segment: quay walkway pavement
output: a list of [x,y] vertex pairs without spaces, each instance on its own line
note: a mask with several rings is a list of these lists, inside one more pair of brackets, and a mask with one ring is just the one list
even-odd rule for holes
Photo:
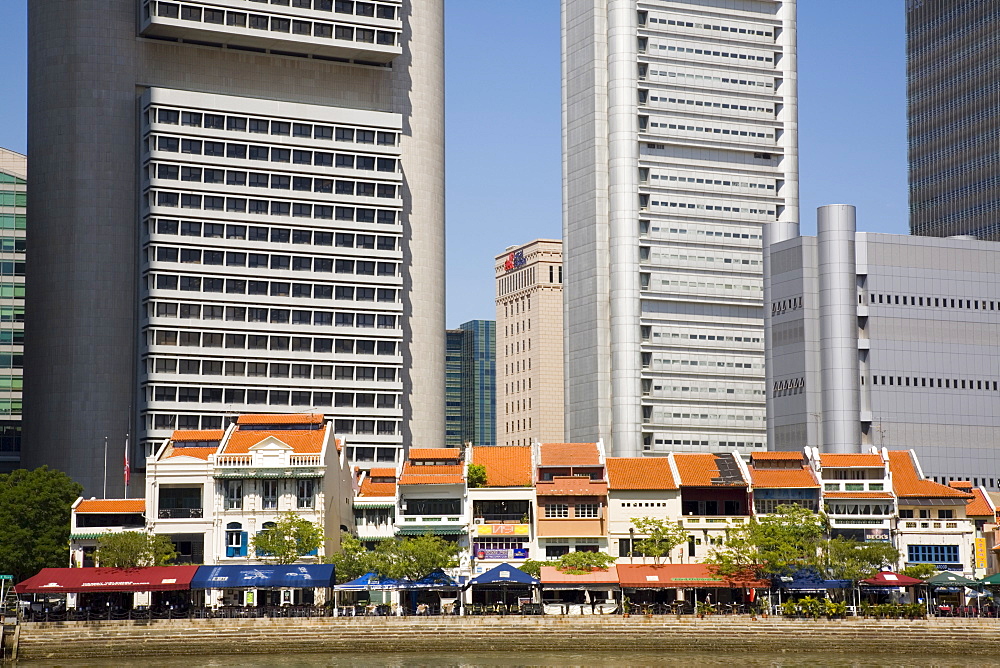
[[827,621],[737,616],[707,618],[633,615],[629,617],[432,617],[199,619],[79,622],[42,622],[19,625],[16,635],[16,659],[54,659],[298,653],[376,653],[493,651],[676,651],[725,653],[731,651],[897,654],[915,655],[1000,655],[1000,619],[971,619],[883,620],[856,618]]

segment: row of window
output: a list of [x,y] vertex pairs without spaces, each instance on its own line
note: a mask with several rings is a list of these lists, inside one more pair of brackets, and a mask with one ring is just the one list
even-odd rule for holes
[[[729,77],[698,74],[680,71],[660,70],[649,69],[649,74],[678,79],[684,79],[691,83],[699,84],[703,82],[719,83],[752,87],[775,88],[773,80],[769,81],[762,79],[753,80],[741,79],[734,79]],[[640,80],[645,79],[646,65],[640,64]]]
[[[666,208],[676,208],[692,210],[713,211],[731,213],[743,213],[752,215],[769,216],[775,216],[775,210],[771,209],[745,208],[738,207],[687,202],[677,202],[653,200],[648,203],[654,206],[658,206]],[[648,201],[649,195],[640,195],[641,210],[646,208],[642,205],[644,199]]]
[[[674,331],[668,332],[652,331],[652,338],[675,339],[685,339],[695,341],[699,341],[738,342],[743,343],[758,344],[762,342],[762,338],[758,337],[742,336],[733,336],[702,334],[686,334]],[[644,341],[649,339],[649,334],[644,330],[651,329],[649,326],[642,326],[642,338]]]
[[528,430],[532,429],[532,418],[528,417],[527,419],[521,419],[505,422],[505,433],[515,433],[524,430]]
[[512,393],[530,390],[532,389],[532,378],[530,376],[525,380],[518,380],[509,383],[505,383],[505,395],[508,395]]
[[[668,254],[666,249],[654,248],[643,246],[640,250],[640,261],[649,260],[651,252],[653,261],[659,264],[666,264],[670,266],[675,266],[680,262],[720,263],[724,264],[748,266],[756,266],[761,265],[762,261],[754,259],[744,259],[729,257],[718,257],[710,255],[696,255]],[[732,271],[735,267],[726,267],[721,269]]]
[[[290,6],[294,8],[313,9],[317,11],[332,11],[343,14],[354,14],[360,16],[391,20],[396,18],[396,8],[393,4],[389,4],[358,0],[303,0],[270,0],[270,5],[285,6]],[[269,0],[248,0],[266,5]]]
[[26,215],[22,214],[0,214],[0,230],[26,230]]
[[733,414],[712,414],[669,412],[652,411],[653,406],[644,406],[643,410],[650,409],[650,418],[644,417],[644,422],[648,422],[655,416],[661,422],[669,418],[676,420],[680,419],[687,420],[714,420],[735,421],[742,422],[753,421],[764,422],[764,416]]
[[[221,492],[225,501],[226,510],[242,509],[244,505],[244,487],[249,493],[254,488],[255,482],[259,482],[260,487],[259,494],[261,501],[261,509],[278,509],[279,498],[287,493],[281,481],[274,479],[265,479],[258,481],[231,479],[221,481]],[[318,487],[314,478],[303,478],[294,481],[295,487],[296,507],[300,509],[314,507],[315,498]],[[239,523],[228,523],[227,530],[239,529]],[[265,531],[269,523],[264,523]]]
[[[204,8],[194,5],[152,0],[146,7],[146,17],[150,18],[150,5],[155,5],[155,15],[164,18],[174,19],[218,25],[298,35],[391,46],[396,44],[397,32],[389,30],[380,30],[320,22],[315,22],[268,15],[229,11],[213,8]],[[392,8],[388,4],[379,7]]]
[[730,232],[707,229],[701,229],[696,227],[688,228],[662,228],[657,226],[649,227],[649,221],[640,221],[640,234],[646,234],[650,231],[655,232],[661,232],[678,235],[692,234],[696,236],[700,236],[717,238],[753,240],[759,241],[762,240],[762,235],[753,233],[735,232]]
[[338,126],[230,115],[226,115],[197,111],[180,111],[176,109],[156,108],[151,110],[150,119],[155,118],[160,124],[211,129],[254,134],[269,134],[275,136],[288,136],[305,139],[335,140],[339,142],[345,142],[384,146],[396,146],[398,133],[392,131],[374,130],[338,125]]
[[393,173],[397,172],[397,159],[393,157],[385,157],[342,152],[315,151],[257,144],[250,144],[197,139],[157,134],[150,137],[150,149],[166,152],[235,159],[336,168]]
[[157,357],[150,360],[151,371],[158,373],[176,373],[188,375],[207,375],[222,376],[224,371],[226,377],[258,377],[311,379],[326,379],[372,381],[376,379],[392,381],[396,376],[394,367],[379,367],[339,365],[335,367],[328,365],[292,364],[285,362],[264,362],[224,361],[216,359],[182,359]]
[[749,370],[754,369],[762,370],[764,366],[763,363],[743,362],[730,362],[706,360],[676,359],[669,359],[658,357],[653,358],[651,353],[641,352],[643,368],[648,368],[651,363],[656,366],[683,366],[743,369]]
[[[920,306],[977,310],[997,310],[997,306],[1000,302],[974,299],[927,297],[919,296],[876,294],[869,294],[869,304],[875,304]],[[859,301],[863,302],[863,297],[859,297]]]
[[709,281],[664,280],[661,280],[661,286],[665,288],[696,288],[700,290],[713,290],[762,292],[762,287],[755,285],[740,285],[721,283],[717,283]]
[[[312,337],[275,335],[227,333],[223,335],[226,349],[237,349],[308,352],[343,355],[369,355],[392,356],[397,354],[397,342],[392,340]],[[156,360],[155,371],[174,373],[177,368],[172,359],[165,358]],[[177,340],[184,341],[186,345],[197,345],[198,338],[195,332],[181,332],[181,336]],[[219,342],[218,334],[206,333],[204,340],[214,344]],[[165,337],[161,340],[171,340],[171,337]],[[182,369],[179,373],[189,373]],[[325,377],[330,377],[328,369]]]
[[[376,262],[372,260],[337,259],[322,257],[262,253],[230,252],[219,250],[165,246],[151,246],[150,258],[160,262],[217,266],[240,267],[289,271],[304,271],[322,273],[351,274],[369,276],[397,276],[398,262]],[[182,290],[199,290],[199,286],[191,284],[191,277],[180,277],[188,280],[185,288],[185,280],[181,280]],[[13,269],[15,264],[22,265],[21,269],[23,274],[23,263],[7,263]],[[221,286],[219,289],[207,289],[206,291],[222,292]],[[3,273],[4,262],[0,262],[0,273]],[[223,279],[213,279],[206,277],[206,281]]]
[[948,378],[907,377],[878,375],[872,375],[872,385],[904,387],[933,387],[949,389],[962,389],[992,391],[998,391],[998,381]]
[[276,243],[290,243],[300,245],[333,246],[340,248],[358,248],[371,250],[388,251],[396,251],[397,237],[369,234],[359,234],[344,232],[327,232],[296,228],[240,225],[166,219],[152,219],[157,234],[229,239]]
[[[331,407],[333,403],[333,392],[312,392],[305,390],[294,391],[283,389],[225,388],[187,387],[172,387],[158,386],[148,393],[150,401],[165,402],[186,402],[204,404],[237,404],[312,407]],[[154,420],[154,428],[159,429],[173,428],[175,421],[173,415],[157,414]],[[380,420],[378,434],[389,435],[397,433],[398,424],[391,420]],[[376,433],[375,421],[371,421],[371,430],[366,423],[351,433]],[[378,395],[389,397],[394,405],[378,406],[382,408],[394,408],[395,395]],[[192,427],[180,426],[181,429],[191,428],[198,429],[196,425]],[[337,427],[338,433],[346,430]]]
[[650,177],[652,180],[709,185],[717,185],[726,187],[756,189],[767,190],[775,190],[775,185],[766,183],[743,182],[710,178],[687,177],[664,174],[662,175],[654,173]]
[[[573,510],[572,517],[579,518],[597,518],[601,517],[601,504],[579,503],[572,506]],[[545,504],[542,506],[544,518],[567,518],[571,517],[570,510],[570,504]]]
[[740,60],[772,63],[775,59],[772,57],[739,52],[717,51],[664,44],[654,45],[651,48],[672,53],[683,53]]
[[0,191],[0,206],[7,207],[27,207],[27,192]]
[[747,137],[774,139],[775,135],[771,133],[723,128],[704,127],[684,125],[679,125],[674,123],[656,122],[649,122],[650,127],[687,131]]
[[[647,20],[653,24],[657,23],[671,26],[695,28],[720,32],[727,32],[733,34],[748,35],[752,35],[764,37],[774,37],[774,32],[750,28],[738,28],[734,26],[719,25],[669,19],[651,17]],[[641,18],[642,13],[640,11],[640,23],[642,23]]]
[[[774,113],[774,107],[760,107],[736,104],[705,101],[696,99],[690,99],[666,97],[655,95],[650,95],[648,100],[675,104],[690,105],[699,107],[708,108],[765,113]],[[641,95],[640,101],[644,102]]]
[[271,200],[251,199],[240,197],[226,197],[156,190],[150,193],[150,205],[164,207],[226,212],[326,220],[393,225],[397,223],[397,211],[391,210],[324,205]]
[[[676,386],[652,385],[652,391],[657,392],[682,393],[715,394],[724,394],[736,396],[741,395],[752,397],[763,395],[763,390],[740,387],[686,386]],[[644,387],[644,395],[649,394],[649,389]],[[644,379],[643,384],[647,383],[649,379]]]
[[[176,310],[171,302],[157,302],[156,317],[177,317],[193,319],[283,323],[330,325],[336,322],[350,326],[356,321],[358,327],[374,327],[377,319],[379,329],[395,327],[395,316],[387,315],[377,318],[372,314],[355,314],[348,312],[337,315],[333,312],[238,306],[224,307],[217,305],[206,305],[200,310],[193,304],[184,304]],[[341,301],[374,302],[377,294],[378,303],[396,303],[396,290],[364,287],[296,284],[273,282],[226,279],[227,294],[245,294],[266,296],[323,299],[335,299]],[[221,293],[222,279],[207,278],[202,281],[183,276],[179,283],[168,275],[159,275],[156,286],[160,289],[177,290],[179,285],[181,291],[198,291],[200,285],[206,293]]]
[[214,169],[168,163],[153,163],[150,175],[160,179],[239,186],[354,196],[386,198],[392,199],[397,197],[397,186],[393,183],[380,183],[339,179],[314,178],[303,176],[292,176],[280,173]]
[[[388,329],[395,329],[398,325],[398,316],[391,314],[357,313],[340,311],[336,312],[252,307],[232,307],[232,317],[227,319],[233,321],[259,322],[264,323],[348,327]],[[155,341],[159,345],[177,345],[169,342],[176,339],[177,331],[159,330]],[[205,334],[203,345],[207,347],[221,347],[221,334]],[[196,343],[183,343],[179,345],[199,345]],[[194,332],[181,332],[189,335]],[[213,316],[208,319],[218,319]]]

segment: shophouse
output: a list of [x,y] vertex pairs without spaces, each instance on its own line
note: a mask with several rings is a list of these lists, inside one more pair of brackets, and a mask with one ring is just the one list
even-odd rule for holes
[[752,484],[753,514],[758,516],[774,513],[781,505],[798,505],[814,512],[819,512],[820,485],[814,473],[808,466],[803,453],[793,452],[753,452],[750,458],[749,470]]
[[537,541],[532,526],[536,515],[531,446],[483,446],[471,448],[467,451],[470,465],[482,466],[486,473],[485,483],[477,487],[470,487],[468,493],[473,519],[470,535],[473,575],[479,575],[502,563],[516,564],[530,558],[537,559]]
[[401,536],[416,536],[430,534],[458,542],[460,546],[467,549],[468,545],[467,538],[470,524],[464,459],[460,448],[411,448],[408,459],[402,464],[397,484],[395,534]]
[[571,551],[608,551],[607,522],[608,485],[605,468],[605,452],[603,442],[592,443],[537,443],[532,446],[535,469],[535,490],[540,510],[536,523],[540,554],[546,559],[556,559]]
[[713,546],[721,545],[729,528],[741,525],[748,521],[750,514],[750,475],[745,463],[737,453],[725,454],[673,453],[669,456],[673,461],[676,468],[681,495],[682,524],[690,533],[685,557],[686,561],[703,561]]
[[354,500],[354,520],[356,535],[369,549],[373,549],[379,541],[394,537],[396,531],[395,518],[397,482],[397,468],[373,468],[368,471],[361,470],[357,472],[357,490]]
[[[645,557],[635,543],[647,537],[636,528],[634,522],[635,518],[647,518],[675,522],[681,517],[681,494],[670,457],[610,457],[606,462],[608,481],[608,528],[610,553],[617,556],[620,563],[652,563],[652,557]],[[685,548],[679,548],[667,559],[682,558]]]
[[811,466],[819,475],[823,486],[824,509],[829,518],[833,535],[862,540],[890,540],[891,523],[895,512],[895,506],[887,461],[880,454],[873,452],[854,454],[819,453],[816,448],[807,448],[806,452]]

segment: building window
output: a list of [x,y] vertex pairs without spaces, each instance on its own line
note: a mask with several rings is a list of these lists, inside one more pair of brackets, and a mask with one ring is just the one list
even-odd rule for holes
[[908,545],[908,561],[912,563],[955,564],[960,563],[959,558],[959,545]]
[[261,481],[262,489],[261,495],[262,499],[262,509],[278,509],[278,480],[272,479],[266,479]]
[[243,505],[243,489],[241,480],[227,480],[223,482],[226,507],[226,509],[241,509]]
[[545,518],[569,518],[568,504],[544,504]]
[[242,525],[237,522],[232,522],[227,524],[226,537],[226,557],[243,557],[247,556],[248,533],[242,530]]
[[600,504],[577,504],[575,507],[575,517],[580,518],[596,518],[600,517]]
[[310,479],[302,479],[298,481],[297,490],[297,508],[314,508],[314,488],[315,490],[314,480]]

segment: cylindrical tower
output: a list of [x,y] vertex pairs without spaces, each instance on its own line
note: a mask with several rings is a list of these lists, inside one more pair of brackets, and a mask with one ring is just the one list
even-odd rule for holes
[[857,338],[857,303],[855,246],[856,212],[852,205],[830,205],[819,208],[817,223],[821,360],[822,364],[822,418],[824,451],[836,453],[852,453],[861,451],[859,414],[860,407]]

